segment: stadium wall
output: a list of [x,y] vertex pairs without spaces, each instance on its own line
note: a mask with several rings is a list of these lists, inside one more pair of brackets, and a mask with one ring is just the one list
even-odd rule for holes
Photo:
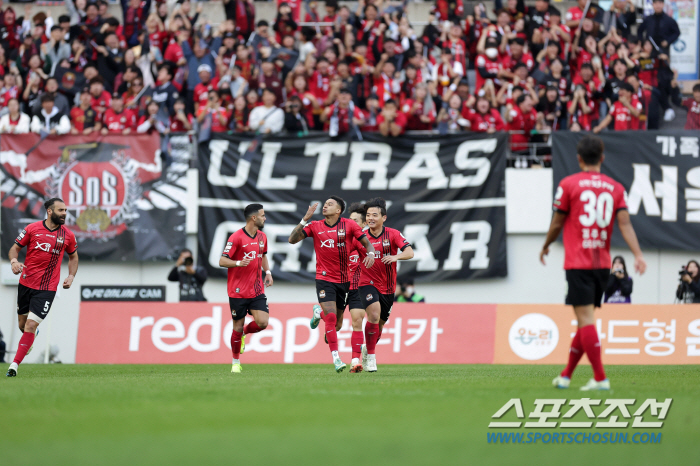
[[[563,251],[559,243],[552,246],[546,267],[538,263],[538,255],[551,214],[552,180],[551,170],[520,170],[510,169],[506,172],[508,273],[506,278],[464,282],[418,283],[417,289],[429,303],[496,303],[557,304],[562,302],[566,288],[563,271]],[[80,285],[166,285],[166,302],[176,302],[178,294],[177,283],[170,283],[165,280],[173,264],[165,263],[82,262],[72,289],[68,291],[60,290],[49,317],[43,325],[34,353],[28,357],[28,362],[40,362],[48,340],[59,349],[58,359],[64,362],[75,362],[80,303]],[[640,304],[673,304],[680,266],[692,258],[698,259],[699,254],[646,249],[645,254],[649,267],[644,277],[634,276],[633,302]],[[4,259],[0,267],[2,284],[0,288],[0,302],[6,303],[0,316],[0,327],[10,348],[15,348],[19,337],[15,315],[16,289],[16,277],[11,274],[9,263]],[[308,303],[312,297],[313,284],[291,284],[278,282],[266,292],[271,303]],[[226,296],[226,284],[224,280],[209,280],[204,287],[204,293],[211,302],[223,302]],[[612,254],[623,254],[631,264],[631,253],[613,249]],[[133,306],[129,303],[120,303],[106,312],[115,312],[115,308]],[[62,277],[67,276],[67,262],[63,264]],[[111,328],[106,326],[97,332],[108,334]],[[197,240],[190,236],[191,246]]]

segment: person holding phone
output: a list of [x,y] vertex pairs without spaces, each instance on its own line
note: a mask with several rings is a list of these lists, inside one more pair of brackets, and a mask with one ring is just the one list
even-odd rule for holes
[[168,281],[179,282],[180,286],[180,301],[207,301],[203,294],[202,288],[208,277],[205,267],[199,266],[195,266],[192,252],[188,249],[182,249],[175,266],[171,271],[168,277]]
[[625,262],[623,256],[616,256],[613,260],[611,271],[609,276],[604,299],[604,303],[620,303],[631,304],[631,295],[633,287],[633,279],[628,275]]

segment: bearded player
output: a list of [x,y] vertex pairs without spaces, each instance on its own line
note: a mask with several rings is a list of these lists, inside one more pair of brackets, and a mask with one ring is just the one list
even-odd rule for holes
[[[14,275],[21,274],[18,288],[17,307],[19,328],[23,332],[14,360],[11,364],[6,375],[13,378],[17,375],[18,367],[32,348],[38,326],[47,316],[55,296],[60,277],[60,269],[64,251],[69,253],[69,274],[63,282],[63,289],[70,289],[78,268],[78,259],[76,238],[72,231],[64,226],[67,213],[66,204],[60,198],[53,198],[43,203],[47,213],[47,220],[30,224],[19,234],[9,252],[9,257]],[[24,247],[28,247],[24,265],[18,261],[18,253]]]
[[[245,335],[257,333],[268,327],[269,311],[264,288],[272,286],[273,282],[267,256],[267,236],[262,232],[266,219],[262,204],[250,204],[244,210],[246,226],[230,235],[218,265],[228,269],[227,288],[233,323],[231,346],[233,357],[231,373],[241,373],[240,355],[245,351]],[[252,315],[254,320],[244,327],[246,315]],[[262,270],[266,271],[263,283]]]
[[584,136],[577,145],[577,156],[581,172],[564,178],[558,186],[553,206],[555,212],[540,257],[541,263],[549,252],[549,247],[556,239],[563,228],[563,241],[565,252],[565,267],[568,286],[566,304],[573,306],[577,321],[578,329],[571,344],[568,365],[552,382],[558,388],[569,388],[571,376],[584,353],[588,356],[595,376],[580,390],[610,390],[610,383],[605,374],[601,358],[601,347],[594,320],[594,310],[600,306],[611,268],[610,245],[613,229],[613,214],[617,220],[621,234],[635,257],[635,270],[641,274],[645,273],[646,265],[630,220],[626,202],[627,195],[623,186],[608,176],[601,174],[601,166],[604,160],[604,145],[600,137]]
[[345,209],[345,202],[340,197],[332,196],[323,205],[322,212],[325,219],[306,224],[317,208],[318,202],[310,207],[299,224],[294,229],[289,238],[289,243],[295,244],[308,237],[313,237],[317,263],[316,282],[317,296],[320,306],[315,304],[310,326],[314,330],[322,318],[324,322],[326,335],[336,372],[342,372],[346,366],[339,357],[336,327],[338,312],[344,312],[350,286],[349,263],[353,239],[359,241],[368,252],[363,264],[370,268],[374,263],[374,250],[363,231],[354,221],[340,217]]
[[365,339],[366,343],[363,347],[363,370],[370,372],[376,372],[377,368],[375,352],[377,342],[381,335],[384,326],[388,320],[393,306],[396,284],[396,278],[397,260],[408,260],[414,258],[414,252],[410,244],[399,231],[384,226],[386,219],[386,202],[380,198],[375,198],[367,202],[364,207],[366,223],[369,228],[367,232],[369,241],[376,251],[375,256],[382,261],[376,261],[374,265],[362,271],[359,284],[359,292],[363,306],[366,310],[367,320],[365,327]]

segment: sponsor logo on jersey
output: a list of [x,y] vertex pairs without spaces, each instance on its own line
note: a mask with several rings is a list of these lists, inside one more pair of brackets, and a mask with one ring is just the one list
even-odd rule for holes
[[[325,290],[320,290],[319,295],[320,298],[325,298],[326,295]],[[324,273],[325,275],[325,272]]]
[[368,301],[371,301],[373,299],[373,295],[372,294],[368,294],[366,297],[367,302]]
[[334,248],[335,241],[333,239],[329,239],[327,240],[321,241],[321,247]]
[[244,254],[243,260],[250,259],[252,259],[251,260],[256,258],[256,251],[251,251],[249,252]]
[[49,252],[51,248],[51,247],[50,243],[41,243],[37,242],[35,249],[39,249],[45,252]]
[[359,259],[359,255],[358,254],[354,254],[349,257],[350,261],[350,262],[357,263]]
[[232,242],[228,242],[227,241],[226,246],[224,250],[224,253],[228,253],[230,250],[232,246]]

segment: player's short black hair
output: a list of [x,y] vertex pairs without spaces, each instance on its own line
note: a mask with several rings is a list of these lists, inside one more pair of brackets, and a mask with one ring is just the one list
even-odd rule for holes
[[258,214],[259,211],[263,209],[263,208],[262,204],[254,203],[256,204],[249,204],[249,205],[245,207],[244,212],[245,219],[247,220],[253,216],[254,215]]
[[604,148],[604,144],[601,138],[597,137],[598,136],[586,135],[577,143],[577,152],[583,161],[585,165],[592,166],[596,165],[600,162],[603,155]]
[[359,202],[354,202],[348,207],[349,214],[356,213],[360,214],[362,217],[364,221],[365,218],[365,213],[364,204],[363,204]]
[[338,203],[341,209],[340,215],[341,214],[345,211],[346,205],[346,204],[344,200],[338,196],[332,195],[334,196],[330,196],[329,199],[332,199]]
[[369,200],[365,203],[364,208],[366,214],[369,208],[379,208],[382,216],[386,216],[386,201],[382,198],[378,197]]
[[45,210],[46,209],[47,210],[53,207],[56,201],[57,202],[65,202],[60,198],[52,198],[48,200],[44,203]]

